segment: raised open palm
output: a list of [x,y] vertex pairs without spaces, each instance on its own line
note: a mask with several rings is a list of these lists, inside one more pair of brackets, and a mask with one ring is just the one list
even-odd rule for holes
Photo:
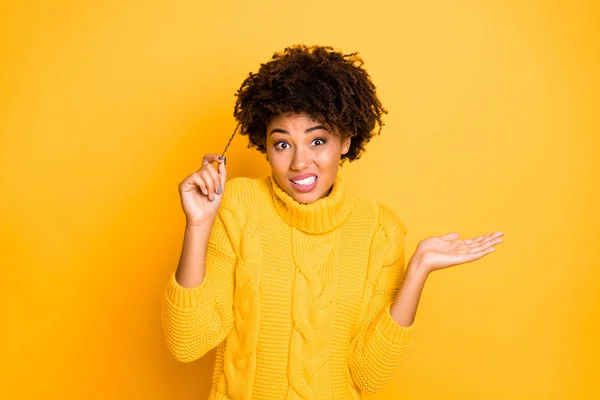
[[498,231],[483,235],[470,239],[459,239],[460,234],[455,232],[440,236],[435,236],[424,239],[418,245],[412,259],[415,259],[430,272],[436,270],[477,260],[495,250],[493,246],[503,242],[501,236],[505,233]]

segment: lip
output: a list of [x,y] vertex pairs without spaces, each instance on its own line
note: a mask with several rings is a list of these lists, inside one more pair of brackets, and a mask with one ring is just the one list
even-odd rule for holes
[[316,174],[308,173],[309,174],[304,174],[295,176],[289,179],[295,181],[296,181],[304,179],[309,177],[316,176],[314,177],[318,176]]
[[294,178],[297,180],[303,179],[311,176],[315,176],[315,180],[312,184],[308,186],[304,185],[305,186],[296,184],[293,180],[289,180],[292,186],[296,191],[304,193],[309,192],[315,189],[318,183],[318,178],[319,177],[314,174],[307,174],[303,175],[300,175]]

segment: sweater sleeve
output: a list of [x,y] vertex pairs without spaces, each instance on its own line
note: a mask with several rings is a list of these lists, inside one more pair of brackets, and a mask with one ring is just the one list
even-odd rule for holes
[[391,379],[393,374],[399,365],[406,352],[413,344],[415,323],[407,327],[397,324],[390,314],[390,308],[403,281],[406,271],[404,245],[406,230],[404,225],[390,207],[379,204],[380,223],[385,235],[386,249],[382,267],[374,287],[367,309],[363,324],[359,332],[352,340],[349,361],[349,367],[352,378],[356,385],[363,391],[369,393],[375,393],[383,389]]
[[233,238],[240,237],[237,233],[240,217],[237,208],[232,211],[230,205],[235,202],[224,198],[214,222],[209,240],[206,257],[205,277],[197,287],[186,288],[179,285],[175,278],[175,272],[171,273],[164,293],[161,317],[165,337],[168,349],[179,362],[190,362],[200,358],[223,341],[233,325],[233,303],[235,270],[237,259]]

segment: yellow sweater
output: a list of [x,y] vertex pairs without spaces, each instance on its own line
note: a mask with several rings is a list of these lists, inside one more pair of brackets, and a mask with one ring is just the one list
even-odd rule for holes
[[272,177],[260,178],[236,177],[226,183],[223,200],[213,227],[207,253],[205,278],[196,288],[185,288],[179,285],[172,273],[166,287],[162,311],[162,318],[167,347],[175,358],[183,362],[195,361],[217,346],[210,399],[359,399],[362,392],[376,393],[389,382],[405,353],[414,341],[414,323],[406,328],[394,322],[389,310],[406,272],[404,245],[405,225],[387,205],[346,195],[345,176],[340,170],[329,196],[310,204],[300,204],[281,189]]

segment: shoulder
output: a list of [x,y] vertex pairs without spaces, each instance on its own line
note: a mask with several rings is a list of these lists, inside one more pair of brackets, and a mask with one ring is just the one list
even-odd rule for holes
[[378,209],[379,219],[379,223],[382,228],[389,230],[397,234],[406,235],[407,231],[405,225],[403,221],[395,211],[389,206],[381,203],[377,203]]
[[242,201],[246,197],[252,195],[256,188],[256,179],[245,177],[239,176],[241,177],[235,177],[227,180],[225,184],[224,194],[224,198],[230,198],[235,199],[238,201]]
[[371,232],[373,243],[381,247],[385,254],[382,262],[386,265],[393,263],[404,256],[405,239],[407,232],[405,225],[403,221],[398,214],[391,206],[372,200],[366,200],[354,197],[356,206],[353,213],[361,222]]
[[239,176],[226,181],[223,193],[223,200],[222,204],[225,208],[245,210],[250,210],[257,205],[262,193],[269,192],[264,178],[252,178]]
[[353,197],[356,207],[355,205],[354,213],[361,216],[363,219],[367,218],[375,224],[376,229],[381,229],[390,234],[392,233],[406,235],[406,228],[403,221],[392,207],[386,204],[373,200],[369,200]]
[[221,204],[219,208],[218,215],[224,225],[231,235],[238,233],[246,226],[250,218],[252,208],[254,202],[256,189],[256,179],[245,177],[237,177],[226,180],[223,192],[223,196]]
[[373,203],[377,210],[377,222],[378,220],[377,230],[383,239],[385,246],[385,255],[383,263],[387,265],[395,262],[404,256],[405,239],[407,232],[405,225],[403,221],[391,206],[377,202],[373,202]]

